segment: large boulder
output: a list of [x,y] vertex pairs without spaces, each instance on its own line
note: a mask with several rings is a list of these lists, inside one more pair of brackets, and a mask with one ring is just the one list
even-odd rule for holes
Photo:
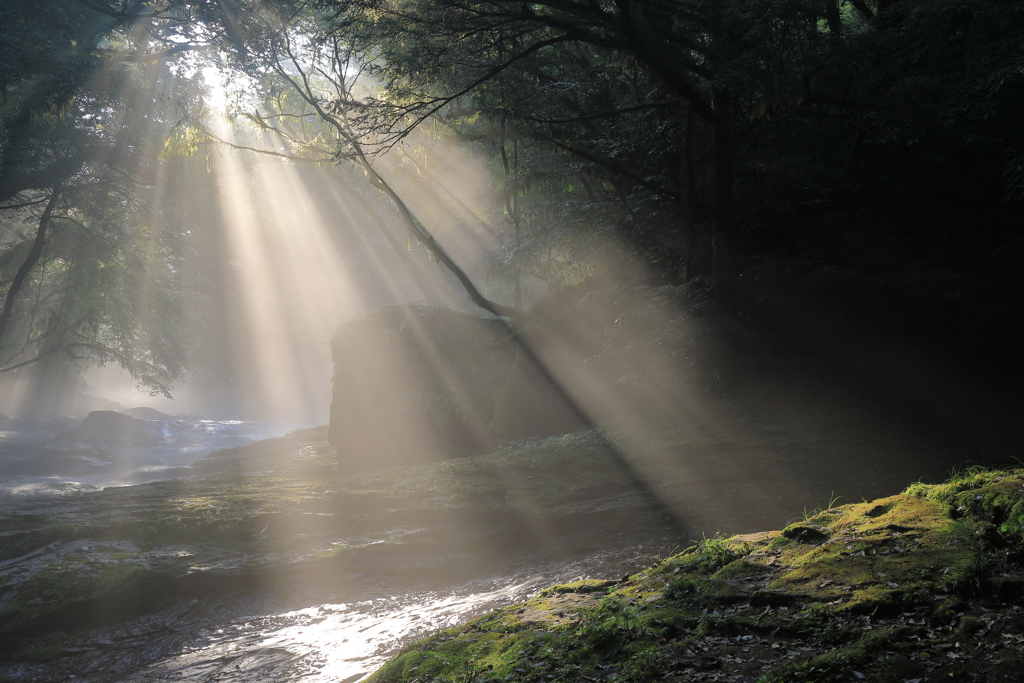
[[150,407],[137,407],[133,408],[120,410],[119,413],[135,418],[143,420],[150,420],[167,421],[174,420],[174,417]]
[[376,467],[441,460],[484,450],[511,439],[567,432],[580,426],[581,420],[516,346],[502,320],[471,315],[443,307],[412,305],[391,306],[342,326],[331,343],[335,365],[333,400],[328,438],[343,466]]
[[83,443],[94,445],[105,445],[143,447],[157,445],[161,439],[144,421],[113,411],[93,411],[85,418],[80,426],[62,432],[53,437],[59,440]]

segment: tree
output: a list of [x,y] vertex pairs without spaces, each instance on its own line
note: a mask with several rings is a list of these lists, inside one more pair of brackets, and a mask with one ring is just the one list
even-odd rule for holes
[[181,3],[155,10],[150,3],[110,4],[66,0],[47,4],[5,2],[0,19],[0,47],[6,56],[0,69],[0,155],[0,227],[3,231],[0,273],[3,306],[0,312],[0,372],[8,372],[46,360],[113,362],[125,368],[141,385],[165,394],[186,366],[189,344],[176,330],[184,312],[177,297],[183,292],[179,247],[173,234],[154,234],[149,228],[159,154],[167,128],[161,108],[169,103],[159,95],[175,80],[160,60],[193,45],[177,41],[170,49],[155,49],[150,29],[170,12],[180,17]]

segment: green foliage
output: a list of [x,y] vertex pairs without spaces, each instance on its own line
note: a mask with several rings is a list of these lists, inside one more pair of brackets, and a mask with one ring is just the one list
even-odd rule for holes
[[[128,371],[142,388],[166,394],[188,365],[193,341],[185,333],[190,317],[200,312],[189,298],[196,293],[186,261],[188,239],[170,223],[161,221],[161,208],[152,205],[157,197],[158,157],[166,131],[168,102],[158,95],[174,89],[177,77],[160,60],[134,59],[157,47],[132,27],[131,12],[120,7],[65,1],[43,3],[9,2],[0,10],[0,298],[8,307],[0,318],[0,372],[43,361],[51,381],[64,365],[113,363]],[[154,31],[167,29],[160,12],[175,13],[175,6],[157,12]]]
[[691,555],[684,556],[683,565],[689,570],[712,573],[749,554],[753,549],[749,544],[732,542],[729,538],[716,533],[713,537],[704,536]]
[[948,482],[937,485],[913,484],[906,490],[907,494],[941,503],[948,507],[952,514],[962,517],[957,528],[961,537],[980,543],[990,543],[998,537],[1003,543],[1016,544],[1024,542],[1024,501],[1019,494],[1021,478],[1017,473],[978,466],[972,466],[951,472]]
[[671,580],[664,591],[665,599],[673,601],[682,601],[695,600],[699,592],[699,585],[695,580],[685,577]]

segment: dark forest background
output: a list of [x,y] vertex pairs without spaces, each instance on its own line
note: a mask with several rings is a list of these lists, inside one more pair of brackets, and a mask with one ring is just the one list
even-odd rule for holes
[[[208,253],[202,224],[183,225],[180,203],[200,201],[202,158],[167,154],[214,144],[198,119],[206,100],[192,59],[251,80],[259,97],[235,112],[266,135],[288,137],[293,156],[370,178],[355,191],[399,232],[408,229],[410,253],[439,262],[458,277],[459,266],[433,239],[440,230],[402,212],[399,182],[375,178],[362,165],[427,135],[463,144],[489,160],[496,195],[488,229],[500,236],[469,297],[481,307],[533,325],[602,300],[610,339],[619,313],[668,295],[708,334],[685,342],[708,387],[729,393],[758,377],[839,378],[872,391],[903,372],[925,392],[941,373],[964,373],[987,385],[1013,389],[1021,374],[1024,324],[1024,3],[1007,0],[606,1],[542,0],[538,2],[389,0],[295,2],[243,0],[5,0],[0,7],[0,216],[4,233],[0,257],[2,372],[47,360],[121,364],[145,387],[165,392],[190,369],[217,367],[225,350],[213,352],[201,332],[225,305],[229,289],[200,265]],[[156,199],[157,177],[178,189],[177,203]],[[671,345],[672,328],[663,326],[651,336]],[[356,70],[363,85],[345,80]]]

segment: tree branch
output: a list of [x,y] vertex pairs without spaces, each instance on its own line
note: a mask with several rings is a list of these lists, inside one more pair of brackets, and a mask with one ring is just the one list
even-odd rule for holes
[[604,167],[634,183],[650,190],[661,196],[678,202],[680,198],[678,194],[646,180],[627,170],[610,160],[601,157],[597,155],[571,146],[566,143],[538,132],[539,137],[552,143],[563,150]]
[[538,123],[560,125],[577,123],[587,121],[629,113],[653,109],[665,109],[670,108],[668,104],[654,103],[649,104],[645,104],[609,111],[605,111],[582,116],[564,119],[549,119],[527,115],[519,115],[520,119],[531,121]]
[[26,202],[19,204],[10,205],[4,206],[0,206],[0,211],[8,210],[13,209],[24,208],[30,206],[36,205],[47,202],[48,198],[45,197],[40,199]]
[[204,51],[209,49],[214,46],[208,44],[200,45],[182,44],[163,50],[150,53],[146,52],[128,53],[121,56],[121,61],[131,63],[145,63],[163,60],[176,54],[189,51]]

